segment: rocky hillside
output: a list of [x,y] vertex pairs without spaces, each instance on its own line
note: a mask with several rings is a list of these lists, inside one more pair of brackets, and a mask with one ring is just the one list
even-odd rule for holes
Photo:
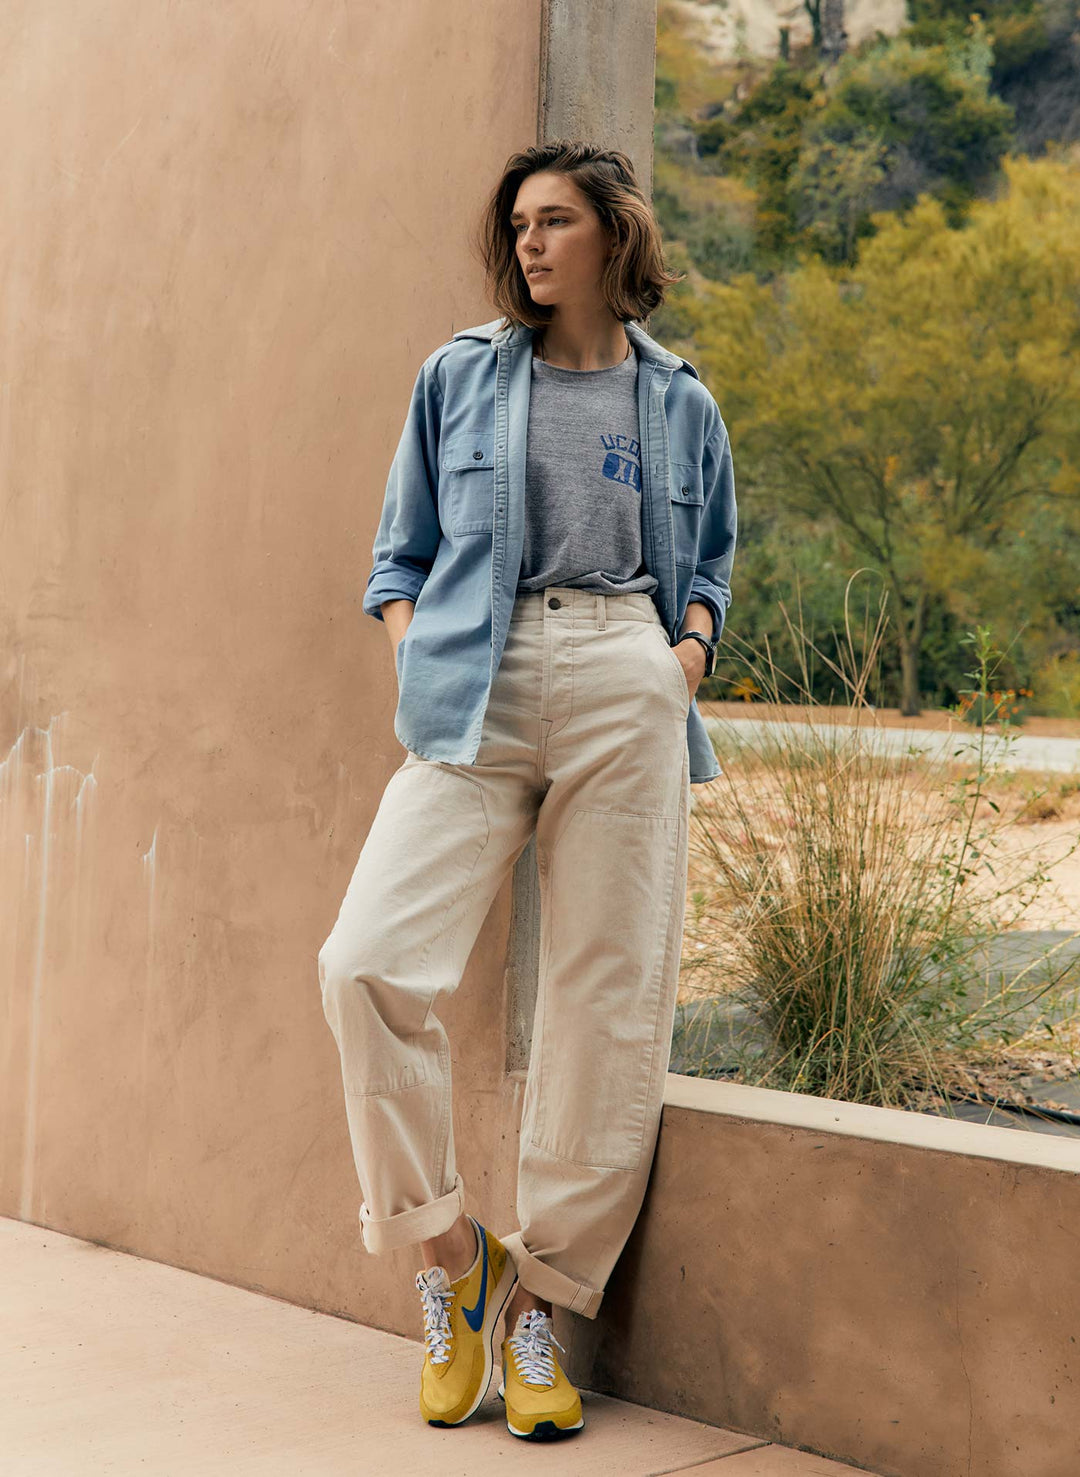
[[[722,0],[674,0],[674,7],[711,60],[715,62],[732,60],[741,55],[772,57],[779,55],[782,28],[788,28],[791,48],[806,46],[811,41],[811,23],[803,0]],[[856,45],[878,32],[894,36],[907,22],[905,0],[848,0],[843,6],[843,25],[849,45]]]

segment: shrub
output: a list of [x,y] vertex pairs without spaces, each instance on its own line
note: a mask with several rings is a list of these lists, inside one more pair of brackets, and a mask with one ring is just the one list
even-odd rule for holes
[[[1012,980],[989,965],[986,939],[1016,925],[1048,879],[1045,858],[1006,867],[998,853],[1004,821],[987,788],[992,774],[984,728],[939,760],[891,750],[866,698],[885,628],[884,598],[872,620],[847,621],[834,670],[850,699],[850,723],[833,726],[818,717],[805,679],[811,660],[831,661],[807,639],[800,617],[787,621],[795,672],[781,674],[771,648],[763,654],[725,637],[729,664],[739,659],[767,700],[752,711],[773,710],[773,721],[747,729],[721,724],[724,775],[693,808],[693,848],[705,885],[697,890],[687,925],[689,976],[693,995],[724,996],[749,1012],[763,1032],[765,1046],[741,1053],[738,1081],[899,1108],[943,1103],[949,1082],[963,1081],[971,1061],[1002,1044],[1013,1046],[1039,1025],[1040,1002],[1060,996],[1067,978],[1049,950]],[[976,657],[972,687],[990,692],[998,654],[984,632],[971,635]],[[802,679],[806,705],[802,722],[785,724],[778,717],[781,695]],[[693,1051],[693,1023],[684,1033]],[[708,1076],[708,1058],[694,1070]]]

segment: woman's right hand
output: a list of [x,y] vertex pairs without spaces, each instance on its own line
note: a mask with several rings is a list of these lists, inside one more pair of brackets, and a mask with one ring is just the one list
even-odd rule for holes
[[396,664],[398,646],[403,638],[411,621],[415,607],[414,602],[406,599],[396,599],[383,602],[379,605],[391,644],[393,656]]

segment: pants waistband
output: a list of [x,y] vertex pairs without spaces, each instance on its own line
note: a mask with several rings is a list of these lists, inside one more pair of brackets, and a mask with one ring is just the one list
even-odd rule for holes
[[548,586],[544,590],[517,595],[512,609],[510,621],[535,620],[562,620],[594,622],[600,630],[611,620],[647,621],[662,624],[659,612],[651,595],[645,592],[606,593],[572,587]]

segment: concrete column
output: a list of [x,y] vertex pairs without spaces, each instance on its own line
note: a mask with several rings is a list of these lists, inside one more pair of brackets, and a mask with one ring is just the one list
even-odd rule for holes
[[[578,138],[621,149],[629,155],[647,197],[652,189],[656,0],[542,0],[542,20],[537,135],[541,143],[556,138]],[[538,980],[540,906],[535,841],[531,839],[514,868],[506,982],[506,1071],[527,1069]]]
[[646,195],[651,194],[652,183],[656,0],[542,0],[542,24],[537,137],[543,142],[560,136],[586,139],[623,150],[630,156]]

